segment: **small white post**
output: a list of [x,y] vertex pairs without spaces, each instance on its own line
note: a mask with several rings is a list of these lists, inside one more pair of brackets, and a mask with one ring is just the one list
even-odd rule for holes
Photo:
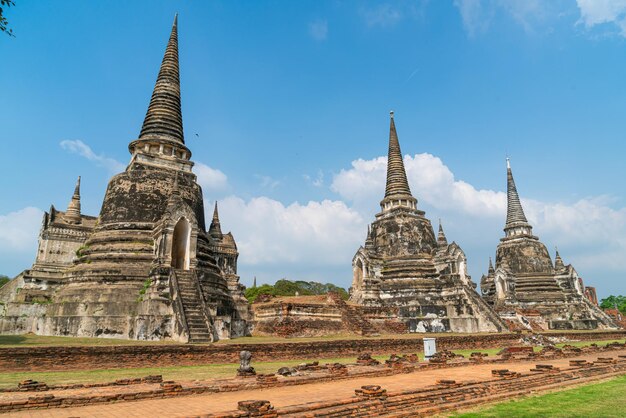
[[436,339],[434,338],[423,338],[424,350],[424,356],[426,361],[429,361],[432,356],[436,353]]

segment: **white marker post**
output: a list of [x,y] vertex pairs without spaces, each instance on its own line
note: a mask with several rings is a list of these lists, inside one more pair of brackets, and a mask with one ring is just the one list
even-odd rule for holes
[[426,361],[429,361],[431,357],[435,354],[436,354],[436,342],[435,338],[423,338],[424,350],[424,356]]

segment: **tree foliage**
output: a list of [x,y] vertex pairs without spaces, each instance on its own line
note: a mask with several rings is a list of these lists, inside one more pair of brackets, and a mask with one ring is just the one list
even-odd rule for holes
[[0,288],[4,286],[4,285],[10,281],[10,278],[8,276],[4,275],[0,275]]
[[620,295],[616,296],[612,295],[608,297],[603,299],[602,299],[600,303],[600,307],[604,309],[615,309],[616,305],[619,311],[626,314],[626,296]]
[[5,10],[12,6],[16,5],[13,0],[0,0],[0,31],[5,33],[10,36],[14,36],[12,30],[8,26],[8,21],[5,15]]
[[349,298],[346,290],[331,283],[324,284],[316,282],[296,281],[291,281],[286,279],[282,279],[277,281],[274,285],[264,284],[263,285],[246,289],[245,295],[249,302],[253,303],[260,294],[267,294],[273,296],[283,296],[308,295],[324,295],[331,291],[339,293],[345,299]]

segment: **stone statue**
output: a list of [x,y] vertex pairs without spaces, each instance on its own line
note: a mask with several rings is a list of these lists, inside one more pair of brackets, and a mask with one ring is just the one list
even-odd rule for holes
[[240,351],[240,366],[237,371],[237,376],[251,376],[256,375],[254,368],[250,365],[252,354],[248,351]]

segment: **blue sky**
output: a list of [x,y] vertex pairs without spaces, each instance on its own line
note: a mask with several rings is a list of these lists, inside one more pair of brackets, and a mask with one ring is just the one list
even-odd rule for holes
[[42,212],[52,204],[64,211],[78,175],[82,176],[83,213],[97,215],[110,175],[123,170],[129,159],[127,146],[139,133],[175,12],[179,12],[179,38],[184,128],[209,209],[218,198],[223,228],[232,230],[239,245],[242,283],[271,282],[284,277],[350,285],[351,261],[382,198],[389,111],[393,109],[413,193],[434,224],[441,217],[449,239],[457,241],[467,253],[471,276],[478,282],[501,237],[504,222],[505,156],[509,155],[527,214],[551,253],[557,245],[566,263],[572,263],[588,285],[596,285],[601,296],[626,292],[626,186],[623,180],[626,120],[626,2],[622,0],[535,0],[395,1],[391,2],[291,1],[241,2],[106,1],[18,2],[6,13],[16,37],[0,36],[0,140],[3,145],[0,211],[0,273],[15,275],[33,262]]

